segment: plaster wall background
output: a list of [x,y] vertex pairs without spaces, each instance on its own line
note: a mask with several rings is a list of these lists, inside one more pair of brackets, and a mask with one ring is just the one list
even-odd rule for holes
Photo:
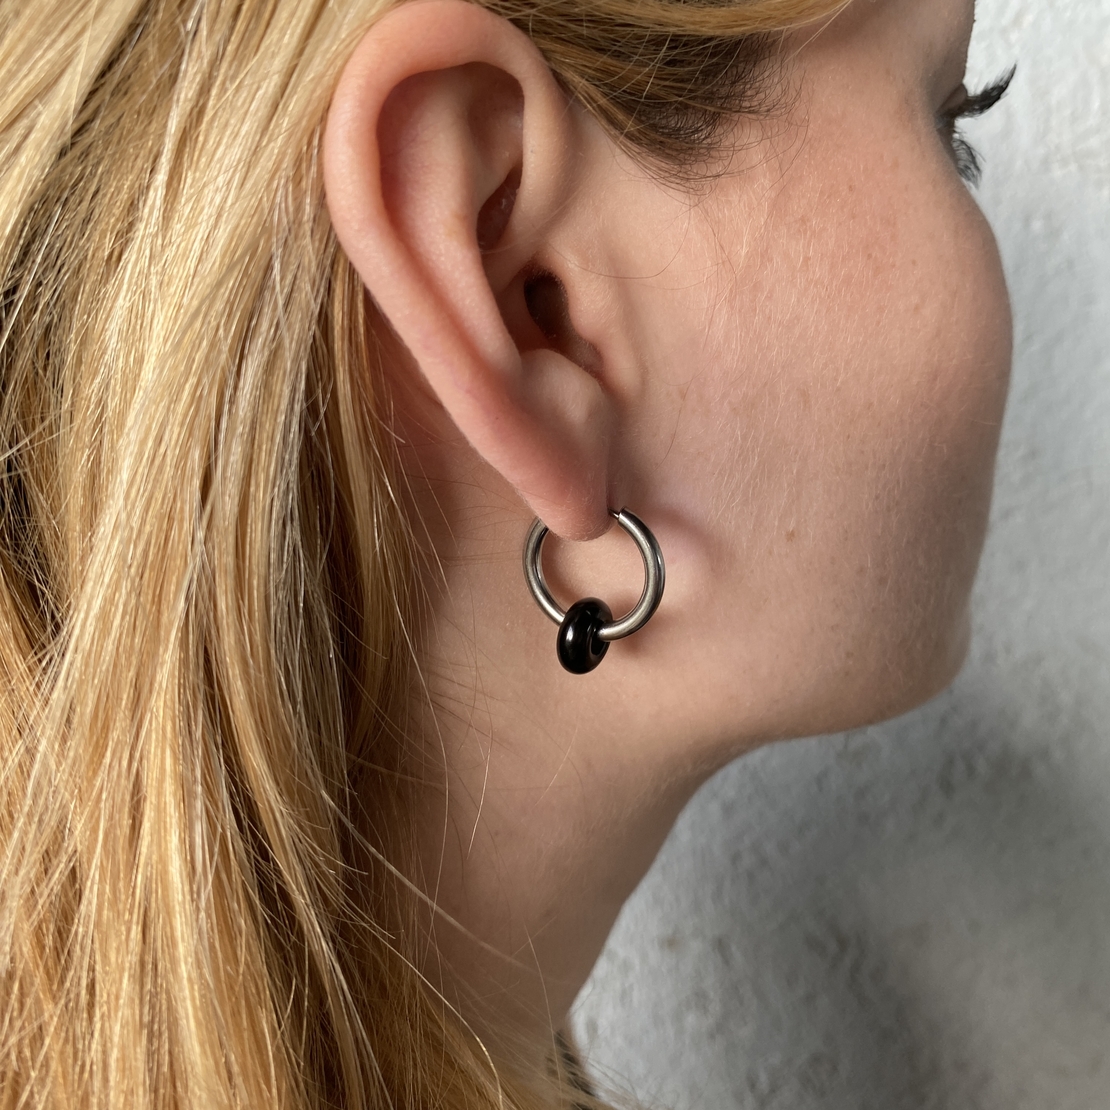
[[593,1070],[608,1088],[631,1092],[650,1107],[695,1110],[1102,1110],[1110,1106],[1110,0],[981,0],[970,73],[974,83],[995,77],[1016,59],[1020,73],[1007,102],[967,130],[988,164],[980,199],[998,234],[1011,285],[1017,324],[1017,354],[991,530],[977,591],[976,638],[967,668],[948,693],[905,719],[841,737],[781,745],[742,759],[711,781],[686,811],[649,876],[627,906],[576,1009],[575,1028]]

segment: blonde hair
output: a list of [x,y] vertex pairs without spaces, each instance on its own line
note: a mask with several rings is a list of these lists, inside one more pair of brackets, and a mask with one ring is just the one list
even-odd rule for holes
[[[408,637],[417,561],[396,482],[387,403],[366,369],[377,364],[373,310],[331,233],[322,197],[318,147],[330,93],[347,56],[389,0],[0,0],[0,926],[0,1108],[105,1108],[551,1107],[570,1099],[561,1071],[532,1077],[497,1068],[420,976],[421,946],[390,866],[406,849],[401,703],[411,664]],[[528,31],[566,87],[628,144],[669,164],[697,161],[729,111],[758,109],[773,34],[833,13],[846,0],[489,0],[486,5]]]

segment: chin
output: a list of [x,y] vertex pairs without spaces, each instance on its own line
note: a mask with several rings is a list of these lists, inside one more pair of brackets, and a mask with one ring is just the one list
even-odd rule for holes
[[871,713],[854,727],[874,724],[899,716],[916,708],[936,697],[951,685],[961,670],[968,656],[971,639],[970,610],[964,606],[958,619],[932,639],[933,649],[923,652],[895,667],[886,667],[885,680],[876,684],[875,702]]
[[872,666],[857,675],[857,682],[840,684],[831,694],[823,712],[816,713],[816,727],[799,729],[798,735],[832,734],[874,725],[907,713],[942,693],[957,677],[968,655],[971,637],[970,615],[966,606],[956,621],[928,636],[916,635],[913,640],[914,648],[908,643],[901,645],[902,650],[895,649],[872,657]]

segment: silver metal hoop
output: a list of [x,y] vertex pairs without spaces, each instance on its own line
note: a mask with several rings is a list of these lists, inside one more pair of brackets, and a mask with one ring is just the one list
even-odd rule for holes
[[[610,514],[636,543],[644,563],[645,579],[642,595],[635,607],[624,617],[604,624],[596,631],[597,638],[607,643],[629,636],[641,629],[654,614],[662,598],[665,585],[665,567],[662,552],[652,532],[636,516],[626,509],[618,511],[609,510]],[[541,520],[536,519],[525,542],[523,553],[523,567],[526,581],[538,605],[554,623],[562,625],[566,614],[553,597],[544,577],[541,558],[542,545],[549,529]]]

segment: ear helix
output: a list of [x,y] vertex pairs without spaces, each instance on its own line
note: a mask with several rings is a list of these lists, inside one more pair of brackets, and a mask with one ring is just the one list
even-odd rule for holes
[[523,566],[526,581],[538,605],[551,620],[560,626],[557,638],[557,655],[562,666],[571,673],[584,674],[596,668],[604,657],[611,642],[631,635],[643,628],[655,612],[662,598],[665,585],[665,564],[658,542],[646,525],[626,509],[609,512],[638,546],[644,565],[645,581],[639,601],[630,612],[618,620],[613,620],[611,611],[605,603],[595,598],[584,598],[564,612],[553,598],[543,575],[541,556],[543,541],[549,530],[539,518],[534,522],[525,541],[523,552]]

